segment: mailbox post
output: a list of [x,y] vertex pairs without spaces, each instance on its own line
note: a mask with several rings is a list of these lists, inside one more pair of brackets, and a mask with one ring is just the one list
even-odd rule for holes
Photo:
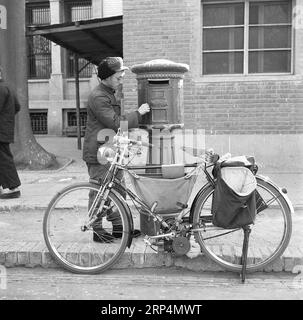
[[[138,105],[145,103],[149,104],[151,108],[150,112],[143,116],[140,127],[148,131],[149,142],[153,145],[150,149],[146,161],[147,167],[164,164],[174,163],[172,143],[173,135],[170,129],[178,124],[182,126],[184,122],[183,82],[184,75],[189,69],[188,65],[174,62],[163,59],[157,59],[142,64],[138,64],[131,67],[131,71],[136,74],[138,85]],[[140,228],[143,233],[149,235],[154,235],[158,232],[156,223],[142,212],[140,216]],[[162,171],[159,169],[146,169],[146,173],[150,175],[158,175]]]

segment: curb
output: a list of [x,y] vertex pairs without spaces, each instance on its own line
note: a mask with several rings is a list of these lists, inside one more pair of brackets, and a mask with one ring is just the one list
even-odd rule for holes
[[[37,210],[46,210],[46,209],[48,205],[48,202],[47,205],[39,205],[35,204],[31,205],[27,204],[19,204],[5,205],[1,205],[0,203],[0,215],[2,210],[2,212],[20,211]],[[303,204],[299,204],[297,205],[293,204],[294,211],[299,211],[303,209]],[[134,205],[133,204],[130,200],[128,203],[128,204],[130,207]]]
[[[76,161],[72,158],[59,157],[67,160],[65,164],[60,167],[56,169],[48,169],[34,170],[26,169],[22,170],[23,172],[28,173],[33,173],[33,174],[37,173],[41,174],[39,173],[45,174],[49,173],[49,174],[53,173],[57,173],[62,171],[70,165]],[[55,157],[58,158],[58,156]]]
[[41,205],[42,206],[36,205],[23,205],[17,204],[19,205],[13,205],[9,206],[5,205],[1,206],[0,204],[0,214],[3,213],[1,214],[12,212],[28,211],[30,210],[35,211],[35,210],[39,211],[46,210],[47,206]]
[[[145,268],[166,267],[177,267],[189,270],[202,272],[207,271],[218,272],[226,271],[203,254],[191,259],[186,256],[179,256],[161,251],[157,253],[150,248],[139,244],[133,246],[132,250],[126,250],[122,257],[112,268],[113,269]],[[8,241],[0,243],[0,265],[10,268],[15,267],[25,267],[62,268],[52,258],[44,242],[20,242],[12,243]],[[303,265],[303,253],[300,248],[290,247],[285,250],[282,256],[277,259],[272,263],[259,271],[268,272],[294,272],[294,268],[299,265]],[[77,259],[87,259],[87,252],[82,251],[77,253],[73,253],[73,257]],[[249,257],[249,259],[258,259],[258,250],[254,250],[254,257]],[[144,242],[139,237],[138,241]],[[232,252],[230,249],[226,252]],[[235,257],[230,256],[231,259]]]
[[[42,211],[46,210],[51,199],[45,204],[12,204],[8,205],[2,204],[0,202],[0,214],[3,213],[26,211],[32,210],[33,211],[35,210]],[[131,210],[134,208],[134,205],[132,201],[131,200],[127,200],[127,202]],[[71,207],[66,207],[69,208],[73,208],[73,206],[69,206]]]

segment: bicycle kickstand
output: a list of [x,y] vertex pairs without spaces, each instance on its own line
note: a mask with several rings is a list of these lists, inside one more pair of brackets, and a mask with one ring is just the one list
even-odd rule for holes
[[246,282],[245,281],[246,273],[247,260],[248,250],[249,237],[251,230],[250,226],[248,225],[243,227],[244,235],[242,251],[241,264],[242,264],[241,277],[242,283]]

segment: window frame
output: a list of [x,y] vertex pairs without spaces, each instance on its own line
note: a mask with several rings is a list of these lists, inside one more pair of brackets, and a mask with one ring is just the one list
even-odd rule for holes
[[[294,55],[295,33],[293,20],[293,16],[292,14],[291,22],[287,24],[284,23],[280,24],[273,24],[276,25],[289,25],[291,28],[291,43],[290,48],[284,48],[290,51],[290,72],[282,72],[250,73],[248,72],[249,64],[249,51],[257,52],[258,50],[254,49],[249,49],[249,27],[253,25],[249,25],[249,6],[250,2],[285,2],[285,0],[226,0],[228,1],[220,0],[201,0],[201,7],[200,24],[201,28],[200,39],[200,58],[201,60],[200,67],[201,65],[200,74],[203,78],[208,77],[241,77],[246,77],[251,76],[255,77],[260,76],[285,76],[294,75]],[[238,73],[206,74],[203,73],[203,55],[205,51],[210,52],[216,50],[203,50],[203,6],[213,4],[236,4],[238,3],[244,3],[244,43],[243,50],[229,50],[234,52],[239,51],[243,51],[243,73]],[[296,3],[295,0],[290,0],[292,11]],[[259,50],[260,51],[267,51],[264,48]],[[205,28],[211,29],[211,27],[207,27]],[[224,50],[224,52],[228,52],[228,50]],[[260,24],[255,26],[261,26]],[[279,48],[275,48],[276,50]]]
[[[68,117],[73,116],[77,113],[75,108],[63,108],[62,111],[62,132],[63,136],[77,136],[76,127],[76,123],[69,123],[70,118]],[[85,134],[87,118],[87,108],[85,107],[80,109],[80,118],[81,136],[83,137]]]
[[[77,7],[90,7],[91,12],[90,15],[90,19],[92,19],[92,0],[66,0],[64,3],[64,18],[65,22],[74,22],[79,20],[72,19],[72,8]],[[92,76],[93,70],[93,65],[83,58],[79,57],[79,67],[81,71],[79,77],[83,79],[88,79]],[[73,61],[72,52],[66,49],[65,50],[65,71],[66,77],[71,79],[75,77],[75,73]]]
[[[26,38],[27,52],[28,74],[27,76],[28,80],[39,80],[50,79],[52,72],[52,54],[51,41],[45,39],[41,36],[38,35],[34,36],[27,36]],[[33,25],[32,22],[32,15],[33,10],[38,9],[48,9],[49,21],[47,22],[38,24],[40,26],[51,25],[51,14],[49,1],[37,1],[35,2],[26,2],[26,28]],[[46,62],[46,67],[48,72],[42,75],[36,74],[38,73],[32,74],[31,71],[31,58],[41,55],[45,57],[44,61]],[[38,54],[32,53],[32,48],[35,48],[34,43],[35,39],[43,38],[46,44],[47,43],[49,47],[49,51],[45,54]],[[38,61],[35,58],[34,61]]]
[[[34,135],[47,135],[48,133],[48,109],[29,109],[29,113],[30,117],[31,127]],[[33,125],[34,121],[33,117],[32,116],[36,114],[40,114],[40,116],[44,115],[45,117],[45,127],[43,131],[42,129],[37,131]]]
[[[64,19],[66,22],[70,22],[81,21],[77,19],[72,19],[72,8],[79,7],[90,7],[91,12],[90,14],[92,18],[92,0],[66,0],[64,3]],[[81,19],[82,21],[82,18]]]

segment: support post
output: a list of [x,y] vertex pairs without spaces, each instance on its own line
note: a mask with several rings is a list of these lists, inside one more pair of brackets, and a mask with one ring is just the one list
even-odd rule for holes
[[75,76],[76,94],[76,109],[77,127],[77,137],[78,149],[81,150],[81,134],[80,115],[80,102],[79,83],[79,57],[77,53],[74,55],[75,71]]
[[248,249],[249,238],[251,231],[251,229],[249,225],[247,225],[243,227],[244,235],[243,245],[242,252],[241,265],[242,263],[241,278],[243,284],[245,282],[246,274],[247,261]]

